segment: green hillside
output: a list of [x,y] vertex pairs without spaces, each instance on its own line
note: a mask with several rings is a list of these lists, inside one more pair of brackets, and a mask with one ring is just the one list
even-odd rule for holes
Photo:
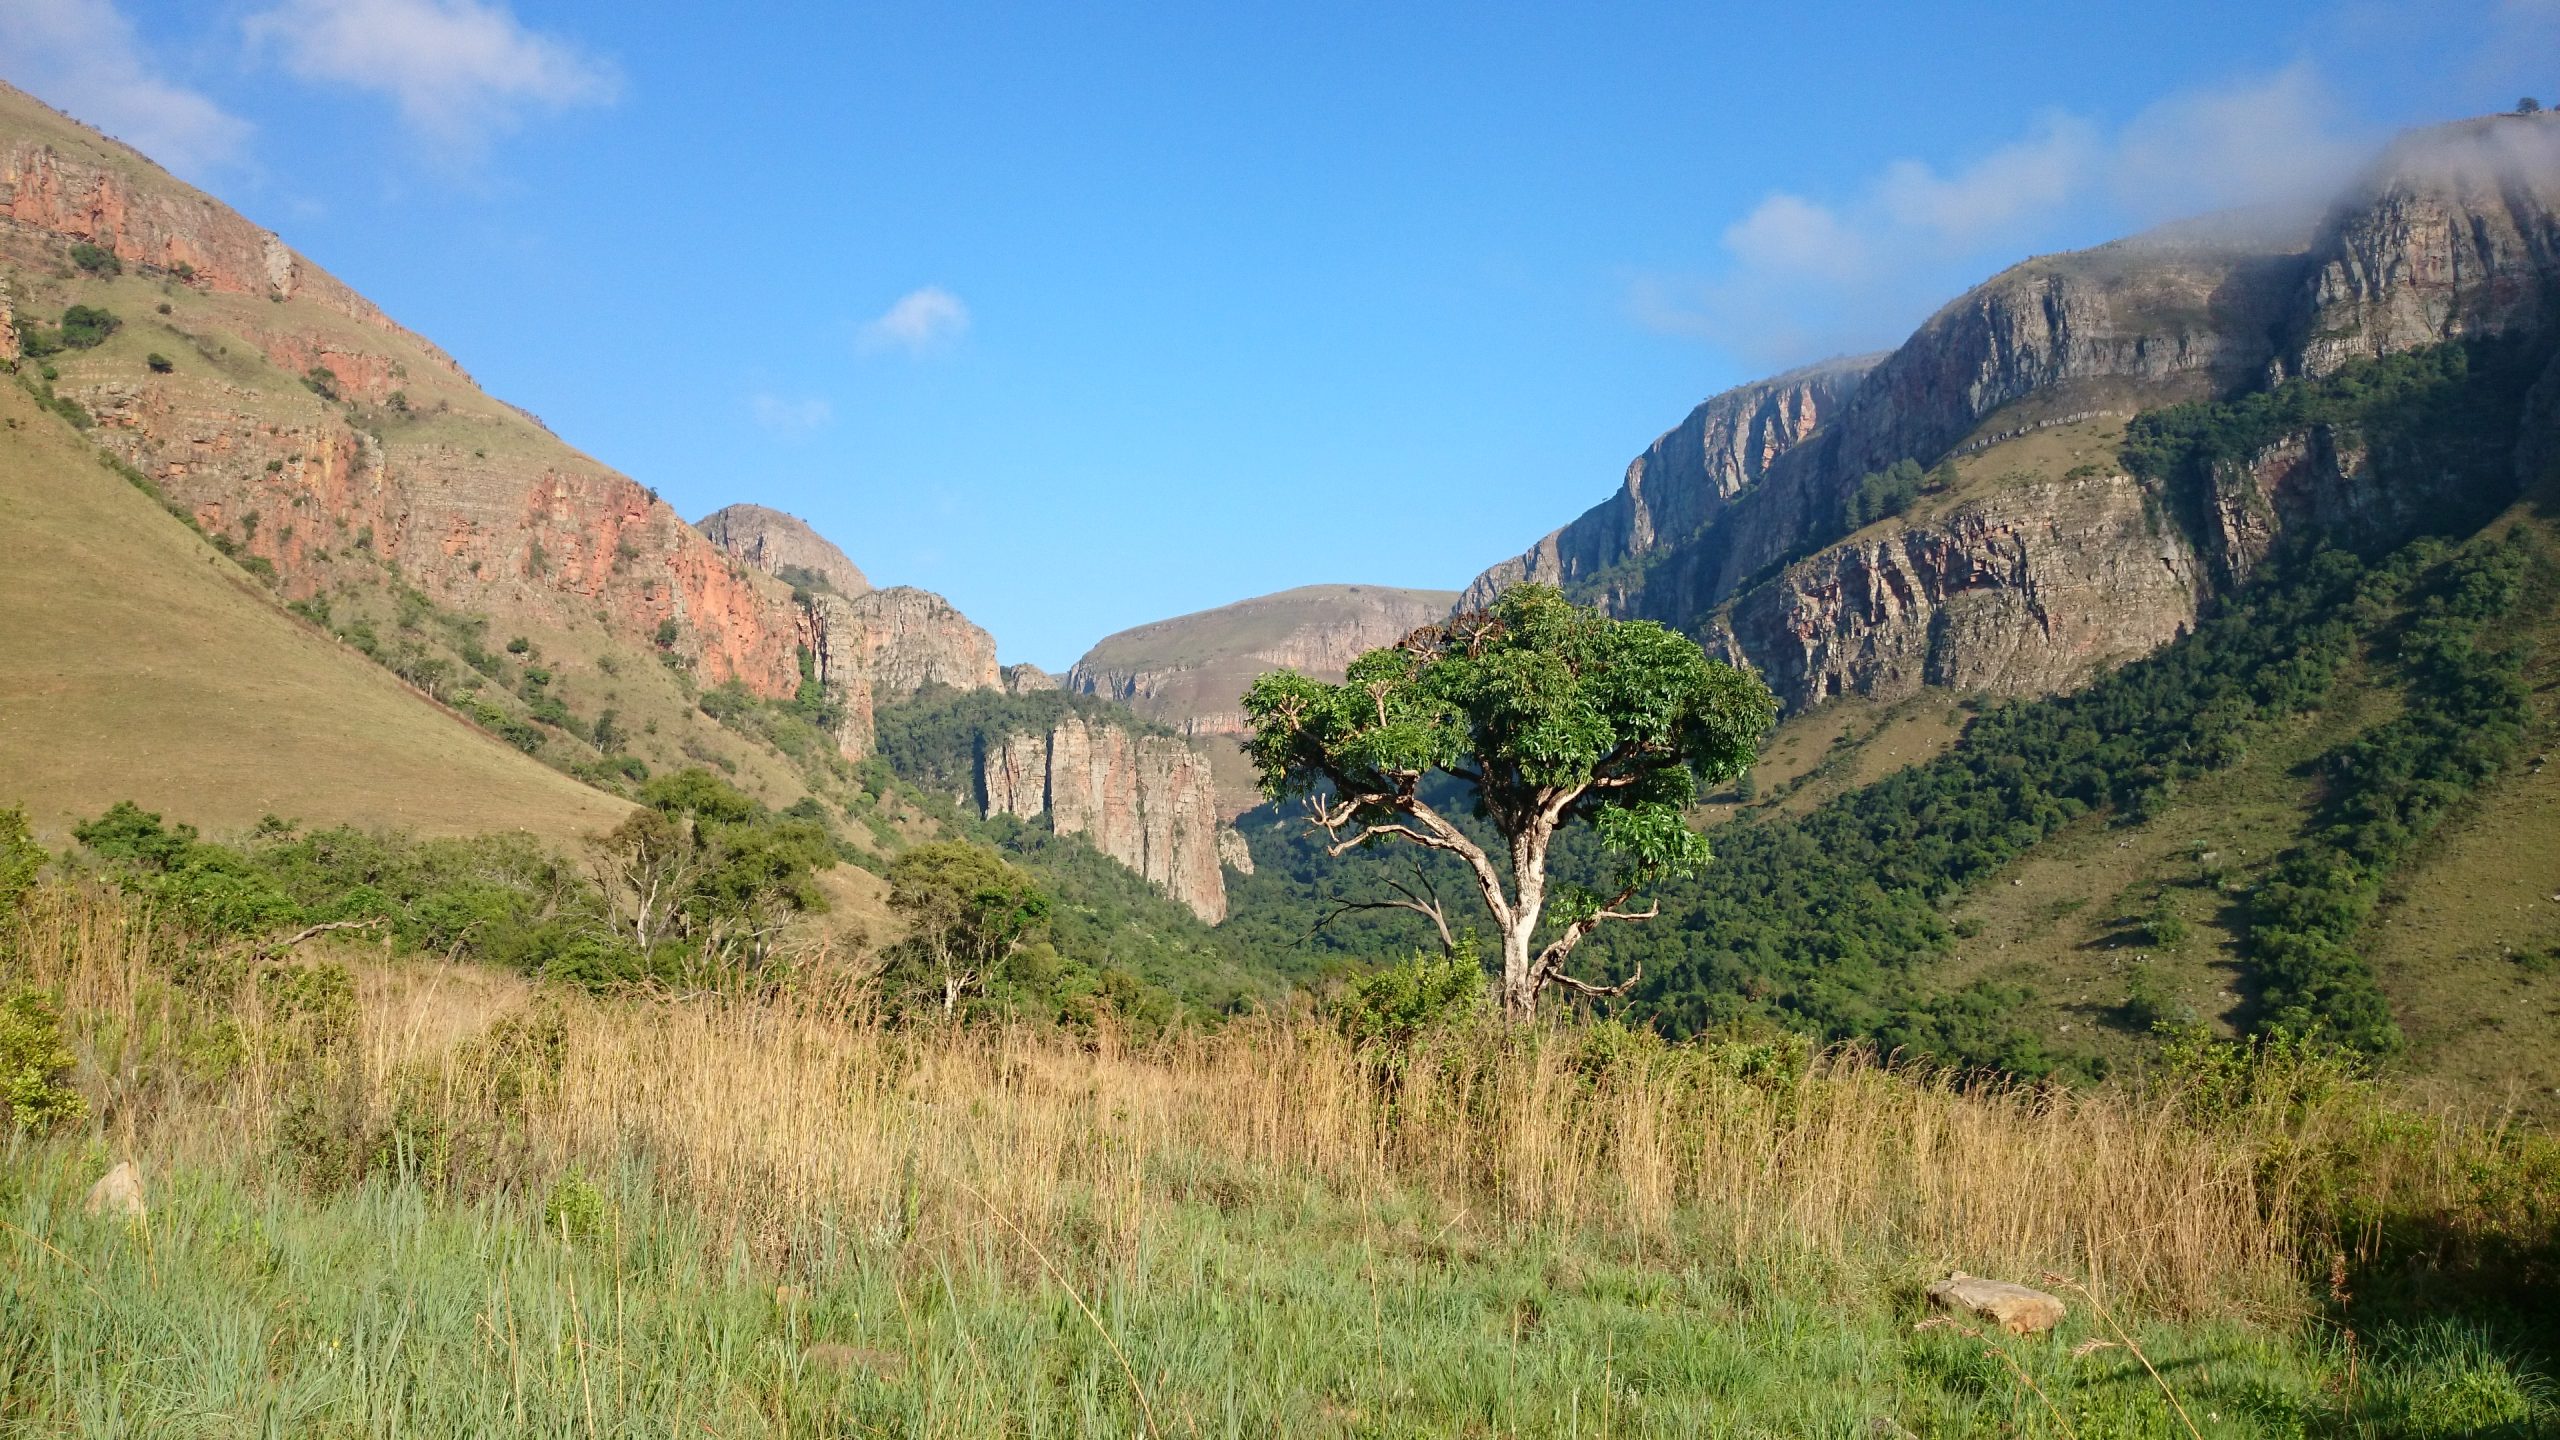
[[22,804],[49,830],[128,798],[216,830],[245,827],[265,815],[452,834],[523,830],[559,843],[615,822],[628,805],[545,767],[426,699],[333,638],[283,611],[262,585],[100,461],[82,439],[18,385],[0,385],[0,541],[7,549],[0,585],[0,804]]
[[[2560,1045],[2559,916],[2545,757],[2560,729],[2549,646],[2560,627],[2548,493],[2497,514],[2498,493],[2513,494],[2517,366],[2444,353],[2368,366],[2280,398],[2285,413],[2363,424],[2396,466],[2436,465],[2454,482],[2426,520],[2437,536],[2356,553],[2297,541],[2191,635],[2071,696],[2002,704],[1974,700],[1969,723],[1946,692],[1814,710],[1779,729],[1750,783],[1703,806],[1716,828],[1717,865],[1666,895],[1661,920],[1601,930],[1591,944],[1616,976],[1645,971],[1629,1010],[1677,1033],[1765,1021],[2018,1070],[2097,1074],[2154,1053],[2162,1026],[2234,1035],[2274,1029],[2322,1031],[2420,1072],[2549,1108]],[[1298,970],[1420,942],[1421,923],[1397,911],[1351,911],[1312,933],[1333,898],[1369,899],[1402,854],[1322,858],[1288,818],[1250,817],[1260,873],[1238,886],[1231,935],[1286,956]],[[2253,445],[2266,405],[2160,411],[2135,436],[2184,435],[2203,464],[2221,447]],[[1464,914],[1473,903],[1463,876],[1426,866]],[[1599,862],[1585,841],[1564,864],[1585,873]],[[2461,442],[2406,444],[2455,425]]]

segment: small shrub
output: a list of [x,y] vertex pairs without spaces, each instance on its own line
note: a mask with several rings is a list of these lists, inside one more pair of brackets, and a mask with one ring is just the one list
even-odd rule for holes
[[62,345],[71,349],[89,349],[101,344],[121,327],[122,320],[102,308],[74,304],[64,312],[59,330]]
[[355,1034],[359,1016],[352,975],[342,964],[327,962],[264,972],[259,978],[259,994],[270,1030],[270,1051],[279,1061],[298,1061],[329,1054]]
[[302,383],[310,390],[325,400],[334,402],[340,399],[339,379],[332,370],[324,365],[313,365],[302,378]]
[[90,242],[77,242],[70,247],[69,255],[74,265],[84,272],[95,277],[108,277],[121,274],[123,268],[120,259],[109,249]]
[[1346,1037],[1358,1045],[1405,1049],[1424,1033],[1482,1013],[1489,1005],[1490,989],[1475,945],[1470,937],[1445,956],[1418,952],[1405,961],[1352,981],[1334,1008],[1334,1020]]
[[174,362],[164,355],[153,351],[146,358],[147,369],[156,374],[168,374],[174,370]]
[[0,1109],[5,1109],[10,1130],[41,1134],[77,1122],[87,1114],[87,1100],[69,1083],[76,1061],[63,1038],[60,1012],[50,997],[37,990],[21,989],[0,1004]]
[[0,807],[0,916],[15,908],[32,888],[37,875],[49,858],[44,850],[34,842],[28,817],[22,807]]
[[546,1197],[544,1208],[544,1227],[564,1240],[573,1242],[590,1241],[608,1236],[614,1227],[612,1208],[600,1188],[578,1171],[572,1170],[555,1182]]

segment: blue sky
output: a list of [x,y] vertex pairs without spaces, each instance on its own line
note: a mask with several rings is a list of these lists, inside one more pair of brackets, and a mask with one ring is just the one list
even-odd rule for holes
[[938,589],[997,635],[1005,658],[1060,668],[1110,630],[1301,583],[1355,581],[1452,588],[1609,493],[1627,460],[1707,393],[1800,359],[1891,344],[1944,299],[2007,262],[2248,197],[2319,188],[2395,127],[2560,96],[2560,0],[1971,5],[974,4],[643,5],[527,0],[0,0],[0,73],[170,162],[451,350],[485,385],[695,516],[749,498],[805,515],[880,581]]

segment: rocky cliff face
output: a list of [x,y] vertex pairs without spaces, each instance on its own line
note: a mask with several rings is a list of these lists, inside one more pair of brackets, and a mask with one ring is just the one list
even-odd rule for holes
[[1930,524],[1878,526],[1804,561],[1738,600],[1709,630],[1709,648],[1758,670],[1790,711],[1847,693],[1899,699],[1928,684],[2017,696],[2064,690],[2174,638],[2194,622],[2207,587],[2196,554],[2132,476],[2112,474],[2032,483],[1962,506]]
[[1269,669],[1291,669],[1323,679],[1338,679],[1346,665],[1364,651],[1392,644],[1414,629],[1442,619],[1457,596],[1452,592],[1343,585],[1304,587],[1118,632],[1094,646],[1065,676],[1065,689],[1124,703],[1139,713],[1209,742],[1225,808],[1232,815],[1259,803],[1253,778],[1230,740],[1245,730],[1240,698],[1255,678]]
[[805,612],[803,631],[818,679],[842,717],[835,735],[841,753],[854,759],[871,753],[876,706],[936,685],[957,689],[993,689],[1001,684],[993,639],[938,595],[909,587],[894,587],[850,597],[822,591],[811,596]]
[[[2560,304],[2560,118],[2501,117],[2419,133],[2396,147],[2325,217],[2192,222],[2082,253],[2029,260],[1957,299],[1819,410],[1817,422],[1737,487],[1719,488],[1693,528],[1673,535],[1639,481],[1665,447],[1658,443],[1614,497],[1521,558],[1488,571],[1468,593],[1476,602],[1521,579],[1558,579],[1616,611],[1687,627],[1764,669],[1794,707],[1850,691],[1891,695],[1928,682],[2020,695],[2062,688],[2174,636],[2215,589],[2241,580],[2287,526],[2345,533],[2388,526],[2443,498],[2417,486],[2392,494],[2348,439],[2315,429],[2215,477],[2202,532],[2184,535],[2128,478],[2066,461],[2044,466],[2026,436],[2219,393],[2443,340],[2545,328]],[[1826,544],[1859,478],[1905,457],[1926,465],[1953,454],[1979,458],[1998,481],[1924,523],[1896,523]],[[2528,425],[2524,472],[2560,459],[2560,445],[2537,451]],[[1765,390],[1745,386],[1728,408],[1755,409]]]
[[1447,592],[1350,585],[1305,587],[1122,631],[1097,644],[1071,668],[1063,683],[1067,690],[1115,700],[1197,736],[1242,733],[1241,695],[1254,677],[1270,669],[1289,669],[1321,678],[1338,678],[1349,661],[1444,617],[1454,596]]
[[1007,694],[1020,695],[1060,690],[1062,686],[1061,679],[1036,665],[1027,662],[1002,667],[1002,685]]
[[759,570],[778,576],[786,569],[808,572],[845,597],[861,596],[873,588],[865,575],[843,551],[796,517],[757,504],[730,505],[703,518],[696,526],[721,551]]
[[2354,358],[2384,355],[2450,339],[2539,330],[2551,324],[2560,300],[2560,114],[2492,117],[2418,133],[2397,144],[2330,216],[2300,286],[2284,368],[2293,373],[2325,374]]
[[[707,684],[736,679],[761,696],[788,696],[796,685],[801,621],[785,590],[735,565],[639,485],[562,444],[528,417],[481,392],[448,357],[256,226],[133,153],[0,85],[0,270],[15,271],[17,306],[51,314],[70,299],[106,298],[181,362],[167,375],[112,361],[112,349],[60,355],[58,389],[98,417],[94,438],[149,477],[210,530],[274,566],[288,598],[328,593],[359,559],[392,561],[403,579],[441,604],[515,626],[601,627],[635,649],[654,648],[661,623],[675,622],[673,646]],[[122,280],[66,279],[70,246],[85,242],[114,253],[128,272]],[[156,320],[139,316],[144,296],[158,300]]]
[[208,292],[302,301],[392,337],[458,376],[462,372],[450,357],[392,321],[370,302],[219,202],[176,181],[138,154],[89,130],[12,87],[0,86],[0,115],[10,133],[0,140],[0,218],[20,227],[97,245],[129,267],[163,273]]
[[1220,859],[1226,847],[1215,786],[1206,758],[1185,742],[1170,736],[1144,735],[1068,713],[1045,735],[1014,735],[986,746],[981,763],[981,788],[987,813],[1033,818],[1047,813],[1058,833],[1081,836],[1213,925],[1227,913]]
[[1881,355],[1830,361],[1727,391],[1706,400],[1629,464],[1618,493],[1566,526],[1544,537],[1526,553],[1487,570],[1468,586],[1459,603],[1462,608],[1481,609],[1510,584],[1529,582],[1576,586],[1612,567],[1692,537],[1720,516],[1728,503],[1767,474],[1771,465],[1834,417]]

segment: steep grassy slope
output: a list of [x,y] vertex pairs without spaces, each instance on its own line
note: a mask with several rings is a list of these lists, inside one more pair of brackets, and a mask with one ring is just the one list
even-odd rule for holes
[[429,702],[353,651],[283,612],[253,579],[98,461],[87,445],[16,385],[0,386],[0,617],[0,804],[25,803],[49,827],[129,798],[214,830],[248,825],[268,812],[297,819],[405,827],[445,835],[522,829],[558,843],[617,821],[626,804],[548,769]]

